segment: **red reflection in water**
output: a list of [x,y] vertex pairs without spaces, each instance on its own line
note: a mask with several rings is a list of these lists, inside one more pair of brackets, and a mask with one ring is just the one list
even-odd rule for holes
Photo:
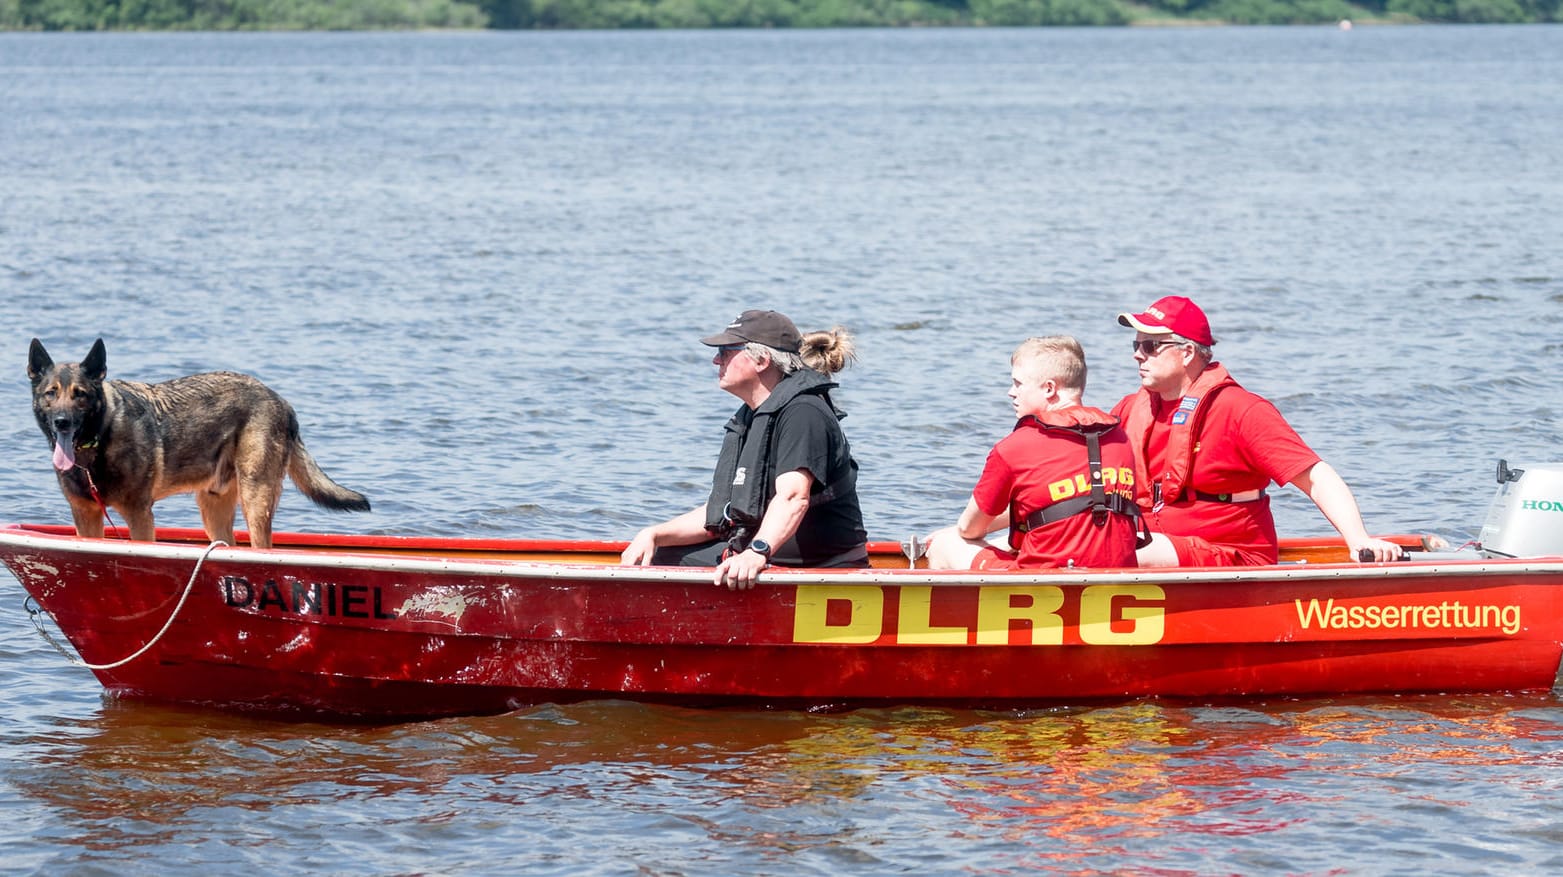
[[[1525,714],[1533,706],[1556,718],[1556,699],[1533,697],[1343,699],[1204,707],[1151,702],[1015,714],[926,709],[864,710],[833,715],[781,712],[691,710],[612,702],[537,708],[502,716],[379,727],[295,724],[145,704],[109,704],[67,739],[33,741],[41,769],[19,775],[18,787],[67,815],[87,847],[154,842],[227,807],[243,810],[447,794],[453,786],[501,806],[532,804],[552,794],[609,800],[632,789],[671,786],[690,799],[677,818],[700,825],[713,841],[785,852],[839,842],[803,825],[795,831],[752,831],[745,827],[759,813],[797,807],[809,813],[860,800],[882,807],[885,798],[933,802],[962,820],[940,828],[954,839],[978,836],[1013,844],[1015,863],[1069,868],[1172,835],[1229,839],[1280,831],[1332,808],[1338,791],[1307,776],[1343,763],[1366,777],[1432,762],[1536,765],[1538,757],[1558,763],[1550,745],[1560,735],[1557,721]],[[515,782],[532,774],[548,782]]]

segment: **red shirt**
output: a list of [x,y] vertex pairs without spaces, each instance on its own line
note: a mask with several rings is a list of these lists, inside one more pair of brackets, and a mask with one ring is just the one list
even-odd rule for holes
[[[1312,468],[1321,459],[1297,434],[1271,402],[1242,388],[1231,385],[1215,395],[1204,418],[1184,496],[1148,514],[1150,529],[1170,535],[1198,537],[1236,553],[1246,563],[1265,564],[1278,562],[1278,540],[1268,496],[1253,502],[1226,503],[1194,500],[1190,491],[1219,494],[1265,489],[1272,482],[1285,485]],[[1163,472],[1168,441],[1180,400],[1164,400],[1153,394],[1151,400],[1153,424],[1149,435],[1132,439],[1144,441],[1149,473],[1136,473],[1142,493],[1156,480],[1150,473]],[[1114,407],[1113,414],[1122,416],[1138,394],[1131,394]]]
[[[1028,419],[993,447],[972,496],[982,513],[997,516],[1013,508],[1020,518],[1048,505],[1089,490],[1089,466],[1084,436],[1056,429],[1045,429]],[[1075,566],[1082,567],[1135,567],[1135,524],[1122,514],[1108,514],[1105,526],[1097,527],[1090,512],[1071,516],[1019,534],[1011,526],[1010,545],[1018,551],[1017,567],[1030,568]],[[1104,476],[1109,492],[1113,492],[1120,472],[1132,480],[1133,456],[1124,430],[1116,427],[1102,434],[1100,443]]]

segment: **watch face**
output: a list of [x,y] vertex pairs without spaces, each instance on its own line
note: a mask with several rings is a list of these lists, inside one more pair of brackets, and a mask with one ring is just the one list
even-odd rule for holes
[[755,551],[767,557],[771,556],[772,550],[771,545],[763,540],[756,539],[751,541],[750,548]]

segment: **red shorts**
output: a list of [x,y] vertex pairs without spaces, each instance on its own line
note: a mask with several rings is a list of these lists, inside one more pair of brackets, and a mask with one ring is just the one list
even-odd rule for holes
[[1197,566],[1209,566],[1222,567],[1264,565],[1271,562],[1268,558],[1259,556],[1257,552],[1247,551],[1232,546],[1212,543],[1200,537],[1164,534],[1175,549],[1180,567]]
[[1016,553],[989,546],[980,550],[973,559],[970,568],[976,570],[1008,570],[1017,568],[1017,562],[1018,558]]

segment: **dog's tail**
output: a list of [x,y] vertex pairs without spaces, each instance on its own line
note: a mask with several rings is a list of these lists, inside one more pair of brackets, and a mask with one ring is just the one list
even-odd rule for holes
[[370,511],[370,501],[362,494],[337,484],[322,471],[300,441],[295,438],[291,446],[287,472],[297,488],[314,503],[325,508],[342,511]]

